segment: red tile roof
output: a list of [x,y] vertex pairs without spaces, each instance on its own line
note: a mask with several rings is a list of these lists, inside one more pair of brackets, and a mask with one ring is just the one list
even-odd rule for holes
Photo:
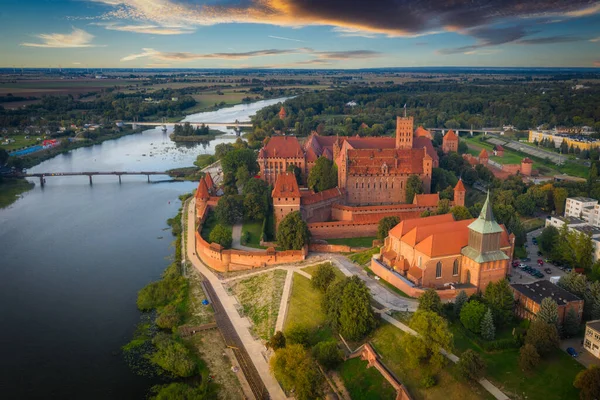
[[481,153],[480,151],[479,157],[480,159],[483,158],[489,158],[489,156],[486,150],[487,149],[482,149]]
[[283,106],[282,106],[279,112],[279,113],[280,118],[284,118],[288,115],[287,114]]
[[419,126],[416,130],[414,134],[415,137],[425,137],[429,139],[433,139],[432,138],[431,132],[425,129],[421,126]]
[[398,238],[400,238],[416,226],[419,225],[423,226],[437,224],[453,221],[455,220],[451,214],[442,214],[444,215],[430,216],[432,217],[423,218],[407,219],[402,221],[397,225],[389,231],[389,235]]
[[206,172],[205,176],[204,176],[206,183],[207,187],[209,190],[213,189],[215,185],[213,180],[209,172]]
[[348,175],[378,175],[383,174],[382,170],[385,163],[388,170],[387,174],[393,175],[396,174],[419,174],[423,173],[423,162],[424,152],[420,149],[394,149],[377,148],[373,149],[351,149],[347,151],[348,167]]
[[453,130],[450,129],[444,136],[443,139],[443,141],[458,141],[459,139],[459,137],[455,134]]
[[300,193],[298,185],[296,179],[295,174],[290,172],[284,172],[286,173],[279,174],[275,183],[274,188],[272,192],[272,197],[300,197]]
[[466,191],[466,190],[462,181],[460,178],[457,184],[454,189],[454,191]]
[[494,150],[497,151],[501,151],[503,152],[504,150],[502,146],[500,145],[495,145]]
[[195,196],[198,199],[206,200],[210,198],[207,185],[204,177],[200,180]]
[[423,272],[423,270],[417,266],[415,265],[414,265],[410,267],[408,271],[408,274],[417,279],[422,278]]
[[413,140],[413,148],[418,149],[426,148],[427,155],[428,155],[432,158],[434,167],[437,167],[439,163],[439,158],[437,152],[433,146],[432,141],[425,137],[414,137]]
[[259,152],[258,159],[270,158],[304,158],[304,153],[296,137],[294,136],[272,136],[268,142]]
[[534,162],[529,158],[524,158],[521,162],[524,163],[531,164]]
[[342,196],[344,192],[340,188],[336,187],[321,192],[304,195],[303,193],[301,203],[304,205],[308,205]]
[[438,192],[433,194],[416,194],[413,201],[413,204],[424,207],[433,207],[438,205],[439,201],[439,196]]

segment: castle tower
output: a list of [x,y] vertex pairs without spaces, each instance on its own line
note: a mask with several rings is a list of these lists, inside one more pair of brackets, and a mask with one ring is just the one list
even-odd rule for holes
[[479,155],[479,163],[482,165],[487,166],[489,160],[489,156],[486,150],[487,149],[482,149],[482,150]]
[[528,158],[524,158],[521,162],[521,170],[520,168],[521,175],[526,176],[531,176],[532,172],[533,161],[532,160]]
[[205,211],[207,207],[208,201],[210,197],[207,185],[204,176],[200,181],[197,188],[195,195],[196,209],[196,216],[198,219],[203,217]]
[[209,172],[206,172],[204,178],[208,191],[210,194],[214,194],[216,192],[216,188],[213,180],[212,177]]
[[396,149],[411,149],[413,145],[413,130],[414,122],[412,116],[408,117],[403,117],[397,116],[396,137]]
[[294,173],[289,172],[279,173],[272,192],[273,209],[276,225],[277,228],[280,222],[289,214],[295,211],[300,211],[300,191]]
[[442,149],[445,155],[446,154],[450,152],[458,152],[458,148],[459,138],[453,131],[454,130],[449,130],[443,137]]
[[466,190],[463,183],[461,177],[458,182],[454,189],[454,206],[464,206],[465,204]]
[[278,114],[280,119],[282,120],[286,118],[287,116],[287,114],[283,106],[282,106]]

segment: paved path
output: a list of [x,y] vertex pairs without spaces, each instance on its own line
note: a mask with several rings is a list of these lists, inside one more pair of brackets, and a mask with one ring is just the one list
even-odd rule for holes
[[[508,396],[507,396],[499,389],[486,379],[482,379],[478,381],[484,388],[498,400],[510,400]],[[396,327],[414,336],[418,336],[418,333],[406,325],[388,315],[381,313],[382,320],[383,319]],[[451,361],[456,364],[460,359],[460,358],[452,353],[450,353],[443,349],[441,349],[440,352]]]
[[330,259],[346,276],[356,275],[362,279],[370,290],[374,299],[385,307],[397,311],[416,311],[418,304],[417,300],[402,297],[388,290],[374,279],[368,276],[364,269],[350,261],[349,259],[344,256],[337,254],[327,254],[326,258]]
[[195,200],[189,202],[188,211],[188,217],[186,234],[188,235],[187,246],[186,252],[191,263],[211,284],[234,328],[251,358],[272,399],[286,399],[285,394],[276,380],[270,373],[268,363],[263,353],[264,346],[258,341],[253,338],[249,331],[250,324],[249,320],[240,316],[236,308],[237,303],[234,297],[229,296],[218,277],[207,267],[202,263],[196,254],[195,247],[195,228],[194,224],[195,218]]
[[237,249],[256,252],[257,251],[262,251],[262,250],[241,245],[242,228],[242,224],[235,224],[232,229],[232,248]]
[[293,276],[294,271],[290,269],[287,272],[282,295],[280,305],[277,321],[276,322],[275,331],[283,331],[283,328],[287,313],[289,302],[289,296],[291,291]]

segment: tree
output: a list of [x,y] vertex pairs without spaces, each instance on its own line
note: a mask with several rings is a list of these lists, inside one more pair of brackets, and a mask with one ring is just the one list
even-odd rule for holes
[[460,375],[467,379],[470,379],[474,381],[477,381],[483,377],[485,373],[486,364],[480,355],[472,349],[468,349],[461,355],[460,359],[457,364],[457,369]]
[[565,206],[566,200],[568,196],[568,191],[564,188],[554,188],[553,191],[553,197],[555,210],[558,215],[563,215],[564,213]]
[[579,331],[580,325],[580,321],[579,317],[577,313],[573,307],[570,307],[567,312],[564,323],[563,328],[564,335],[567,337],[572,337],[576,335]]
[[[8,152],[4,149],[0,148],[0,166],[2,166],[6,164],[9,158],[9,156]],[[67,139],[66,141],[68,141]]]
[[261,221],[265,218],[267,211],[267,199],[263,196],[259,196],[254,193],[248,193],[244,198],[243,203],[245,219],[249,221],[253,220],[256,221]]
[[377,236],[379,240],[383,240],[387,237],[390,230],[400,222],[399,217],[395,216],[390,216],[382,218],[379,222],[378,227],[378,231]]
[[209,235],[209,241],[212,243],[217,243],[224,247],[223,248],[227,249],[231,248],[232,242],[232,229],[227,227],[220,224],[217,224],[211,231]]
[[288,344],[299,344],[305,346],[309,346],[310,331],[306,326],[302,325],[294,324],[286,330],[285,335],[287,345]]
[[536,347],[531,344],[526,344],[521,347],[519,354],[519,367],[524,371],[530,371],[534,369],[538,365],[540,361],[540,357],[536,349]]
[[215,209],[215,214],[220,224],[227,225],[233,225],[236,223],[241,221],[243,217],[243,203],[241,199],[237,196],[233,195],[223,195],[219,200]]
[[249,177],[257,174],[259,170],[259,167],[257,163],[257,155],[255,151],[251,149],[246,149],[241,148],[237,149],[234,149],[226,153],[221,159],[221,166],[223,173],[230,173],[237,174],[239,167],[246,166]]
[[337,186],[337,168],[331,160],[324,156],[319,157],[310,171],[308,179],[308,187],[316,192],[320,192]]
[[272,349],[276,351],[277,350],[286,346],[286,339],[282,331],[277,331],[269,340],[267,344],[267,347]]
[[318,398],[320,394],[321,375],[313,365],[312,361],[303,347],[297,344],[292,344],[282,348],[278,349],[270,360],[270,367],[274,375],[286,390],[293,391],[296,398],[300,400],[306,400]]
[[453,337],[450,331],[446,320],[434,312],[429,311],[417,310],[410,319],[409,326],[420,334],[419,336],[405,335],[402,340],[402,344],[407,354],[409,363],[416,367],[422,362],[428,363],[433,370],[440,370],[445,364],[445,358],[440,352],[441,348],[451,353],[453,346]]
[[178,326],[181,320],[181,315],[174,304],[167,304],[167,305],[159,309],[155,321],[157,326],[162,329],[172,330],[174,328]]
[[552,256],[552,251],[557,244],[558,236],[559,238],[559,233],[558,229],[553,226],[549,226],[544,228],[542,232],[537,239],[538,243],[540,249],[543,253]]
[[522,194],[517,196],[515,200],[515,208],[521,216],[531,216],[535,210],[535,204],[531,196],[527,194]]
[[481,331],[481,322],[486,312],[486,306],[482,303],[476,300],[472,300],[463,306],[460,315],[460,320],[464,327],[473,332],[479,334]]
[[596,365],[592,365],[587,369],[585,369],[578,373],[576,377],[574,382],[574,386],[580,390],[580,399],[585,400],[593,400],[600,399],[600,366]]
[[300,250],[310,241],[310,234],[306,222],[303,220],[299,211],[295,211],[287,215],[281,222],[277,230],[277,244],[284,250]]
[[540,310],[538,311],[536,319],[546,322],[548,324],[552,324],[558,326],[558,306],[556,302],[550,297],[545,297],[547,298],[542,299],[540,306]]
[[418,175],[410,175],[407,181],[406,186],[406,203],[410,204],[413,203],[414,197],[416,194],[420,194],[424,193],[423,185],[421,180]]
[[334,369],[336,367],[343,361],[343,353],[339,349],[335,341],[326,341],[317,343],[313,348],[312,353],[316,360],[320,364],[328,370]]
[[495,328],[492,313],[490,308],[488,308],[481,322],[481,335],[485,340],[492,341],[495,337]]
[[328,288],[323,301],[323,307],[333,327],[344,337],[351,340],[356,341],[360,340],[374,329],[377,323],[371,305],[371,294],[365,283],[357,276],[347,277],[335,283]]
[[461,206],[455,206],[450,209],[450,211],[456,221],[458,221],[473,218],[470,212],[467,207]]
[[157,365],[169,373],[177,377],[187,377],[193,375],[196,370],[196,364],[192,358],[187,348],[182,344],[172,339],[169,335],[163,334],[157,334],[152,341],[152,342],[156,349],[156,350],[150,357],[151,362]]
[[242,187],[244,186],[246,182],[248,182],[251,176],[249,171],[247,165],[240,165],[237,169],[235,174],[236,182],[237,186]]
[[316,289],[320,290],[321,292],[325,293],[330,285],[335,279],[335,269],[331,263],[325,263],[318,265],[317,269],[313,275],[311,281],[311,286]]
[[301,182],[301,169],[295,165],[291,164],[289,164],[286,170],[287,172],[291,172],[294,173],[297,183],[300,184]]
[[460,316],[460,313],[463,307],[467,302],[468,301],[468,297],[465,291],[461,290],[455,298],[454,307],[453,311],[455,316],[458,317]]
[[437,215],[441,215],[446,214],[450,212],[450,201],[447,199],[441,199],[440,201],[439,199],[438,206],[436,212]]
[[507,279],[504,279],[500,281],[489,283],[484,293],[484,299],[487,304],[491,308],[495,323],[499,326],[504,326],[512,320],[513,316],[514,296]]
[[430,288],[425,290],[418,300],[418,310],[425,311],[431,311],[441,315],[442,309],[442,305],[441,300],[436,290]]
[[546,354],[554,349],[558,347],[559,339],[556,325],[547,323],[540,319],[535,319],[531,324],[527,332],[525,343],[533,345],[541,356],[542,355]]
[[267,196],[269,193],[269,189],[268,185],[264,180],[256,178],[252,178],[244,185],[243,189],[243,193],[245,196],[253,194],[260,198]]

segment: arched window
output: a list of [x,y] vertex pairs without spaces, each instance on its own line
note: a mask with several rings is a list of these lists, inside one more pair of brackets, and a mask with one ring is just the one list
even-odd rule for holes
[[436,278],[441,278],[442,274],[442,263],[440,262],[439,261],[436,265]]
[[453,264],[453,276],[459,275],[458,274],[458,270],[459,266],[458,264],[458,260],[455,260]]

